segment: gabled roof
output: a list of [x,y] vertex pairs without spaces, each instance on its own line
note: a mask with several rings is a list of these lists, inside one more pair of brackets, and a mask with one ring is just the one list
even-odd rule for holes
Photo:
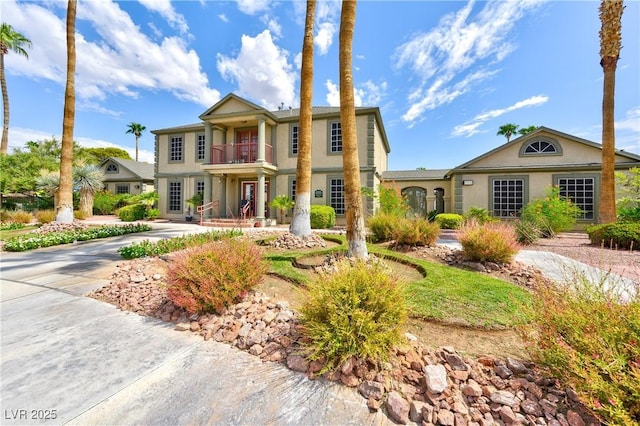
[[[542,126],[540,126],[535,131],[519,137],[495,148],[460,165],[451,170],[451,172],[458,172],[467,169],[473,168],[473,165],[482,159],[489,157],[497,152],[514,145],[521,144],[524,140],[541,133],[554,135],[560,138],[568,139],[581,144],[600,150],[602,150],[602,145],[598,143],[581,138]],[[626,157],[636,162],[640,162],[640,155],[638,155],[624,151],[616,150],[615,154]]]
[[117,164],[121,167],[123,167],[128,170],[133,174],[138,176],[141,180],[154,180],[154,165],[149,163],[143,162],[136,162],[135,160],[131,160],[114,157],[110,157],[102,161],[99,167],[101,168],[110,161]]
[[246,105],[251,109],[255,110],[256,113],[262,113],[271,116],[272,114],[266,109],[248,100],[236,95],[232,93],[225,96],[198,117],[203,120],[215,112],[219,108],[230,100],[233,99]]
[[386,181],[398,181],[421,180],[439,180],[448,179],[449,169],[432,169],[428,170],[412,170],[390,171],[386,171],[382,173],[382,179]]

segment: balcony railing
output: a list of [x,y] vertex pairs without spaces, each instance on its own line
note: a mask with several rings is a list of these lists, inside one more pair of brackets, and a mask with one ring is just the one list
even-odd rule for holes
[[[216,145],[211,147],[211,164],[227,164],[250,163],[254,163],[258,158],[258,144],[252,143],[242,144],[226,145]],[[272,163],[273,150],[271,145],[265,144],[265,161],[268,163]]]

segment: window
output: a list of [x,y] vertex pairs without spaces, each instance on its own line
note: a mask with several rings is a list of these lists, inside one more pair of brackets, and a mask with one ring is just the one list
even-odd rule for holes
[[195,182],[195,194],[204,194],[204,190],[205,184],[204,180],[199,180]]
[[330,197],[329,195],[330,206],[334,208],[336,215],[345,215],[344,186],[344,178],[329,178],[329,187]]
[[182,182],[177,181],[173,181],[168,183],[168,212],[182,212]]
[[403,189],[401,193],[407,204],[410,208],[411,213],[416,216],[426,216],[427,212],[426,207],[426,189],[419,187],[409,187]]
[[557,179],[560,195],[569,198],[575,204],[581,208],[582,212],[578,219],[592,220],[595,216],[595,177],[561,177]]
[[329,122],[329,153],[337,153],[342,152],[342,140],[341,123],[336,121],[337,122]]
[[205,135],[203,134],[197,134],[196,137],[196,161],[204,161],[205,159]]
[[111,163],[107,166],[106,171],[106,173],[118,173],[118,168],[116,164]]
[[296,190],[297,182],[296,178],[290,178],[289,181],[289,189],[290,199],[295,202]]
[[525,203],[525,178],[492,178],[491,189],[492,187],[492,205],[493,215],[499,217],[515,217],[520,215],[520,212]]
[[532,141],[525,142],[521,147],[520,152],[521,157],[522,156],[555,155],[562,155],[562,149],[560,145],[557,140],[550,138],[539,138]]
[[169,141],[169,162],[179,162],[183,161],[183,136],[170,136]]
[[295,124],[290,126],[290,154],[292,155],[296,155],[298,154],[299,142],[299,125]]
[[129,191],[130,187],[129,184],[116,184],[115,188],[116,194],[127,194],[131,193]]

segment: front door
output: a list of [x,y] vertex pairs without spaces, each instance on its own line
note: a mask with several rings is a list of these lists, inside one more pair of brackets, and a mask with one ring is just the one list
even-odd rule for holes
[[[256,209],[257,191],[258,185],[257,181],[243,181],[242,184],[241,204],[240,202],[241,210],[240,214],[242,215],[242,208],[248,204],[248,209],[246,212],[246,217],[251,217],[255,216],[257,210]],[[265,214],[268,216],[269,193],[269,181],[265,181]]]
[[243,163],[254,162],[257,158],[257,153],[258,135],[257,130],[245,130],[243,131],[238,131],[237,135],[236,154],[236,160]]

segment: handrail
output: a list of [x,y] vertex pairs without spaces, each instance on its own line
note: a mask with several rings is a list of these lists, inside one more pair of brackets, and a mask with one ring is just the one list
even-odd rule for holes
[[196,210],[200,215],[200,224],[202,227],[203,223],[203,220],[204,212],[216,208],[218,212],[218,217],[219,215],[219,200],[215,200],[201,206],[197,206]]
[[242,208],[242,213],[243,219],[247,219],[246,218],[247,213],[250,208],[251,204],[252,203],[248,202]]

